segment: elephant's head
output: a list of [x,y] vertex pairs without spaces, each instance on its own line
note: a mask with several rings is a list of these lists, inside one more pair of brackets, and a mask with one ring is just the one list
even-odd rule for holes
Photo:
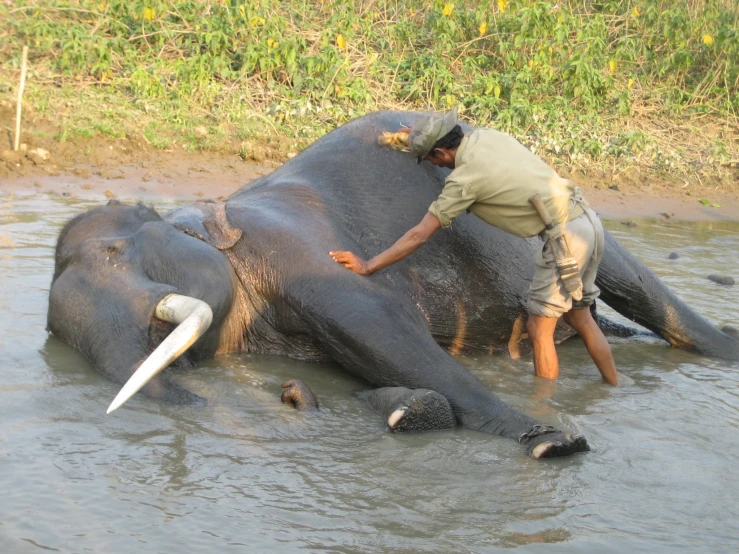
[[[117,382],[126,382],[139,365],[154,375],[182,355],[192,345],[187,356],[211,356],[221,347],[223,327],[231,309],[235,288],[235,277],[227,258],[213,246],[183,233],[161,218],[154,210],[143,205],[130,206],[113,201],[77,216],[66,225],[60,234],[56,249],[56,264],[49,299],[48,328],[52,333],[82,352],[97,370]],[[151,396],[181,403],[197,401],[198,397],[170,382],[165,374],[152,378],[142,390]],[[151,353],[151,358],[142,364]]]

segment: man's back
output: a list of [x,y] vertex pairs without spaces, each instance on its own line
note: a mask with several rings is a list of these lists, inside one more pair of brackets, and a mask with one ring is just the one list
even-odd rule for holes
[[447,177],[444,191],[430,211],[439,218],[443,225],[458,215],[462,210],[467,209],[485,221],[517,236],[528,237],[538,234],[543,228],[542,221],[527,199],[539,193],[555,221],[566,221],[581,214],[583,210],[572,201],[574,187],[570,181],[559,177],[553,169],[511,136],[493,129],[477,129],[465,136],[455,154],[456,169]]

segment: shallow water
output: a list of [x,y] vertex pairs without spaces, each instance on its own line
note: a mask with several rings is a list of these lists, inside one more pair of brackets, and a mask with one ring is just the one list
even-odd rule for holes
[[[739,364],[690,355],[655,340],[611,340],[622,377],[621,389],[604,386],[578,340],[560,346],[563,377],[554,385],[532,378],[531,361],[477,355],[460,361],[510,403],[547,422],[587,435],[594,451],[563,460],[537,461],[526,457],[516,442],[462,430],[414,435],[390,435],[378,416],[351,395],[364,385],[332,364],[302,364],[280,357],[233,355],[210,361],[183,377],[184,384],[210,400],[206,408],[174,406],[137,396],[111,416],[104,413],[119,387],[95,373],[80,355],[44,331],[55,238],[63,222],[92,203],[58,196],[12,197],[0,192],[0,446],[0,552],[129,552],[488,552],[516,546],[525,551],[588,552],[671,551],[733,552],[739,543],[739,471]],[[739,276],[739,225],[644,222],[632,229],[608,221],[606,226],[698,311],[716,323],[739,323],[739,287],[722,287],[705,279],[710,272]],[[310,416],[279,404],[280,383],[289,378],[305,379],[319,398],[323,410]],[[678,261],[666,259],[671,250],[683,255]]]

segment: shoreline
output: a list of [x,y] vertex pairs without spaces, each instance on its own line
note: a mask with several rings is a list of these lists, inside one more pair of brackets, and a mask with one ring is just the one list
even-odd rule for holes
[[[45,164],[24,167],[19,171],[0,176],[0,193],[19,196],[44,194],[104,202],[113,197],[125,202],[162,200],[170,202],[225,198],[243,186],[279,167],[280,163],[270,160],[259,162],[242,160],[239,156],[214,153],[176,151],[172,152],[151,152],[132,160],[111,159],[102,161],[98,158],[90,163],[77,163],[64,167]],[[609,220],[640,219],[739,222],[739,194],[713,191],[704,188],[699,191],[685,191],[658,183],[641,187],[629,182],[615,182],[608,178],[595,179],[578,175],[564,175],[581,187],[588,202],[601,218]],[[701,197],[721,206],[717,208],[700,204]]]
[[719,208],[702,205],[697,197],[674,194],[664,194],[656,195],[636,192],[622,193],[614,191],[583,187],[583,191],[587,200],[602,219],[614,220],[637,219],[650,219],[699,222],[715,221],[724,222],[739,222],[739,198],[730,195],[712,198],[714,202],[720,204]]

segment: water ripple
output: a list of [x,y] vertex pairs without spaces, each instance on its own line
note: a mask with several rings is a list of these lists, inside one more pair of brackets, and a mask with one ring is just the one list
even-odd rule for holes
[[[529,459],[516,442],[465,430],[413,435],[389,434],[380,418],[353,396],[366,385],[331,364],[302,364],[279,357],[238,355],[209,360],[179,380],[210,401],[205,408],[173,406],[137,396],[110,417],[104,411],[119,387],[93,372],[81,356],[44,332],[45,315],[55,236],[66,219],[90,203],[40,196],[0,200],[0,231],[15,247],[0,249],[0,346],[5,362],[0,378],[0,531],[7,552],[38,550],[117,552],[121,551],[350,552],[490,552],[498,548],[539,545],[559,551],[731,551],[737,543],[739,477],[734,469],[739,452],[739,364],[677,352],[656,339],[612,341],[623,384],[619,389],[604,386],[579,341],[561,345],[562,377],[554,384],[532,378],[531,361],[479,356],[461,360],[479,379],[513,405],[546,422],[586,434],[594,451],[564,460],[543,462]],[[739,251],[739,228],[647,222],[632,230],[610,225],[616,235],[697,310],[718,323],[731,323],[739,309],[735,289],[717,286],[704,278],[707,273],[739,274],[736,260],[724,253]],[[305,379],[321,399],[321,412],[302,415],[279,402],[280,383],[289,378]],[[682,253],[679,261],[666,259],[672,250]]]

